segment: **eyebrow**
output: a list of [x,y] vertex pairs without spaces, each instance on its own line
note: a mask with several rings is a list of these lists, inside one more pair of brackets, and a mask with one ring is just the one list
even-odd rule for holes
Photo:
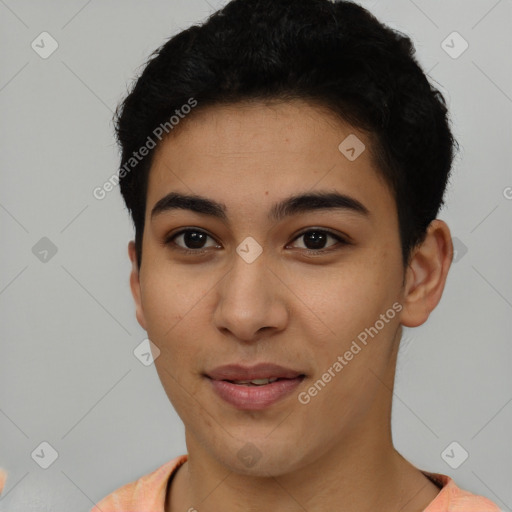
[[[350,211],[366,217],[370,216],[370,210],[356,199],[348,195],[337,192],[314,192],[295,195],[273,205],[268,216],[271,221],[277,222],[287,217],[318,210],[341,210]],[[162,213],[178,209],[190,210],[196,213],[217,218],[227,223],[228,219],[226,205],[202,196],[180,194],[182,193],[171,192],[159,200],[151,210],[151,219]]]

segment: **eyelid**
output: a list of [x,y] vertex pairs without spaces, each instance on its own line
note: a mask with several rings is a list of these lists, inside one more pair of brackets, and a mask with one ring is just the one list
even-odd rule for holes
[[[301,231],[293,238],[291,243],[295,242],[299,238],[308,233],[313,232],[319,232],[324,233],[333,238],[337,240],[338,243],[323,249],[316,249],[299,248],[303,251],[310,253],[315,253],[319,255],[335,250],[338,245],[353,245],[351,238],[346,235],[340,234],[331,230],[327,228],[315,227],[310,227]],[[290,245],[289,243],[287,247]]]
[[173,231],[169,233],[164,236],[164,242],[166,243],[176,237],[180,235],[190,231],[203,233],[204,234],[213,238],[208,232],[201,228],[197,228],[193,226],[189,226],[184,228],[183,228],[176,230],[178,231]]
[[[174,242],[174,239],[188,232],[196,232],[201,233],[214,240],[216,244],[220,245],[218,241],[213,236],[203,229],[194,227],[195,226],[189,226],[191,227],[184,228],[166,235],[163,240],[163,245],[166,246]],[[197,249],[193,250],[178,246],[176,247],[183,250],[196,253],[200,253],[203,249]]]
[[[328,235],[337,240],[337,243],[322,249],[297,248],[302,252],[319,256],[337,250],[338,246],[353,245],[352,237],[332,231],[328,228],[314,227],[305,228],[298,233],[294,235],[290,243],[285,246],[288,247],[301,237],[311,232],[320,232]],[[211,247],[196,249],[190,249],[177,245],[174,241],[176,238],[189,232],[198,232],[203,234],[210,238],[217,244],[217,248],[220,245],[216,238],[203,229],[191,226],[182,228],[165,236],[162,243],[165,248],[173,244],[172,249],[179,251],[186,254],[200,255],[208,253]]]

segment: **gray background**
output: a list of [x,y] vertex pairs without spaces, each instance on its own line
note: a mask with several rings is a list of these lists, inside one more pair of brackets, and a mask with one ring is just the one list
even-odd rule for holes
[[[136,321],[128,283],[130,267],[126,247],[133,230],[117,188],[100,202],[91,193],[117,171],[118,159],[111,122],[113,110],[149,54],[173,34],[201,20],[224,3],[211,0],[134,1],[64,0],[47,2],[0,0],[0,161],[1,165],[0,206],[2,253],[0,274],[1,340],[0,373],[0,465],[9,472],[0,508],[9,511],[88,511],[98,499],[186,451],[183,426],[164,393],[153,365],[145,367],[132,353],[146,336]],[[512,510],[512,378],[511,366],[512,300],[511,243],[512,191],[511,150],[512,87],[511,80],[512,4],[511,0],[449,1],[361,1],[384,22],[412,36],[421,64],[446,95],[461,149],[440,218],[449,222],[458,252],[441,303],[424,326],[406,330],[400,353],[394,401],[393,434],[397,449],[419,468],[451,475],[461,487],[489,497],[506,510]],[[470,454],[468,460],[453,470],[440,455],[455,440]],[[440,44],[455,30],[470,44],[458,59],[448,55]],[[47,469],[42,469],[31,456],[44,440],[58,452],[58,459]],[[58,42],[58,49],[44,60],[30,45],[45,30]],[[452,53],[461,49],[461,40],[448,39]],[[45,236],[58,248],[56,254],[42,252],[48,245]]]

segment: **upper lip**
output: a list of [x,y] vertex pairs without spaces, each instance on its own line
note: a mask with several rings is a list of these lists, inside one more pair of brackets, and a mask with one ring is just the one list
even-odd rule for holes
[[226,365],[218,367],[206,373],[207,376],[214,380],[248,380],[272,378],[285,378],[290,379],[306,375],[302,372],[298,371],[271,363],[262,363],[252,366],[246,366],[235,364]]

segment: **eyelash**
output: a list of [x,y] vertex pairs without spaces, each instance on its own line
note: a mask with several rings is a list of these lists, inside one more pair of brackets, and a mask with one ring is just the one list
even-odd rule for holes
[[[200,256],[207,253],[209,248],[207,249],[187,249],[176,245],[174,239],[181,235],[191,232],[197,233],[201,233],[213,239],[213,237],[201,229],[184,229],[165,238],[164,243],[163,241],[164,246],[169,247],[173,250],[176,250],[184,254],[189,255]],[[351,245],[351,243],[339,235],[325,229],[310,228],[298,234],[291,242],[294,242],[305,235],[312,232],[326,234],[337,240],[337,242],[343,246],[347,245]],[[314,249],[303,249],[302,251],[309,255],[316,256],[328,253],[336,249],[336,244],[325,249],[312,250]]]

